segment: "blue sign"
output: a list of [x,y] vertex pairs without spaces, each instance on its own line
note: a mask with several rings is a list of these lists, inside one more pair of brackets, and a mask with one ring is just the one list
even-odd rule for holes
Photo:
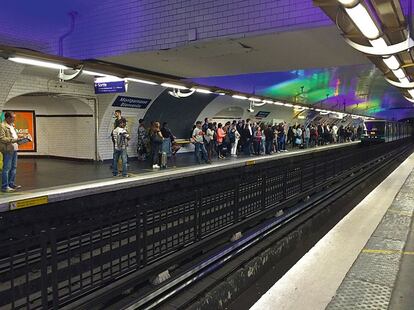
[[113,103],[112,106],[128,108],[134,108],[143,109],[147,108],[147,107],[151,101],[151,99],[133,97],[123,96],[118,96]]
[[270,113],[271,112],[263,111],[259,111],[256,115],[255,117],[258,118],[266,118]]
[[127,91],[126,90],[125,81],[121,80],[123,81],[105,81],[99,82],[95,81],[95,94],[119,93],[123,93]]

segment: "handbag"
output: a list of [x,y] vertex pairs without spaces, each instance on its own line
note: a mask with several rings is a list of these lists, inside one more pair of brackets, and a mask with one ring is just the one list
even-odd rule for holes
[[299,145],[302,144],[302,139],[301,139],[297,137],[295,141],[295,144]]

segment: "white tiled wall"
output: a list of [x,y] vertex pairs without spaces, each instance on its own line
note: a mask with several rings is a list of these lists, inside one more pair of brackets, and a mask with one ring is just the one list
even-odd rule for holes
[[54,117],[50,118],[46,117],[39,117],[36,119],[37,129],[37,143],[38,147],[37,154],[42,155],[46,155],[84,159],[94,159],[95,140],[93,118],[79,117]]
[[[113,107],[112,104],[117,95],[110,94],[95,96],[93,84],[84,84],[68,82],[59,82],[55,78],[50,78],[40,75],[29,74],[22,73],[24,66],[7,61],[0,60],[0,109],[35,110],[36,114],[47,115],[62,115],[62,117],[38,117],[37,122],[38,154],[93,159],[95,152],[95,138],[94,133],[95,125],[94,102],[85,98],[96,98],[98,102],[98,121],[99,125],[98,138],[98,160],[107,160],[112,158],[113,147],[110,136],[114,122],[113,113],[119,107]],[[144,109],[120,108],[128,121],[127,127],[132,136],[128,152],[131,157],[136,156],[137,133],[138,120],[143,117],[150,106]],[[155,100],[162,91],[162,87],[130,83],[128,92],[122,95],[144,98]],[[63,117],[66,114],[89,114],[94,116],[89,118],[81,117]],[[39,93],[53,95],[48,97],[43,95],[39,97]],[[67,96],[60,97],[61,93]]]

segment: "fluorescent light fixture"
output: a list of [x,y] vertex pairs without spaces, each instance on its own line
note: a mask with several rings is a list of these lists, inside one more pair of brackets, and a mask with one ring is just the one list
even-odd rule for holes
[[408,92],[411,96],[413,99],[414,97],[414,89],[409,89]]
[[386,64],[389,69],[393,70],[397,70],[400,66],[400,64],[396,57],[392,55],[392,56],[383,59],[384,63]]
[[282,104],[287,107],[293,107],[293,104],[286,103]]
[[358,0],[338,0],[341,4],[347,7],[351,7],[355,5],[360,1]]
[[371,45],[376,48],[378,49],[382,49],[388,47],[388,45],[383,38],[377,38],[379,39],[371,40],[370,41]]
[[266,104],[272,104],[275,103],[271,100],[263,100],[262,102]]
[[329,111],[320,111],[321,116],[322,115],[326,115],[330,113]]
[[294,110],[300,112],[300,111],[304,111],[305,109],[305,108],[301,106],[295,105],[294,108]]
[[411,83],[410,82],[406,76],[398,80],[402,83],[405,84]]
[[199,88],[195,88],[195,91],[199,93],[207,94],[211,94],[213,92],[207,89]]
[[181,85],[170,83],[162,83],[161,86],[168,88],[171,88],[183,90],[189,89],[186,87]]
[[404,97],[405,99],[412,103],[414,103],[414,99],[406,97],[405,95]]
[[222,96],[226,95],[224,92],[217,92],[215,93]]
[[284,103],[283,102],[275,101],[274,104],[280,106],[284,106]]
[[254,97],[250,97],[249,100],[255,102],[261,102],[262,100],[262,99]]
[[33,59],[18,57],[11,57],[7,59],[9,60],[18,63],[46,68],[55,69],[69,69],[69,68],[63,65],[46,61],[37,60]]
[[406,77],[406,76],[403,70],[401,69],[396,69],[398,70],[393,70],[394,75],[399,79],[407,78]]
[[350,8],[345,8],[345,10],[354,23],[361,32],[365,37],[372,40],[378,38],[380,35],[379,29],[370,15],[364,6],[360,3],[354,7]]
[[239,95],[232,95],[233,98],[238,99],[244,100],[249,99],[245,96]]
[[319,112],[323,112],[325,110],[323,110],[316,108],[315,111]]
[[95,80],[96,83],[105,82],[124,81],[124,80],[125,79],[121,78],[114,76],[110,76],[106,75],[104,76],[96,77]]
[[93,76],[99,76],[103,77],[106,76],[110,76],[110,75],[97,72],[86,70],[82,70],[82,74]]
[[138,83],[146,84],[151,85],[159,85],[156,83],[151,81],[139,79],[133,78],[126,78],[126,80]]

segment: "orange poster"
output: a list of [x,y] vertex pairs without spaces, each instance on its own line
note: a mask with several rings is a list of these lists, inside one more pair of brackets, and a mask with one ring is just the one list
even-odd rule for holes
[[23,135],[30,134],[32,138],[32,141],[24,144],[19,145],[19,151],[28,152],[36,152],[36,133],[35,112],[33,111],[15,111],[15,127],[18,133]]

